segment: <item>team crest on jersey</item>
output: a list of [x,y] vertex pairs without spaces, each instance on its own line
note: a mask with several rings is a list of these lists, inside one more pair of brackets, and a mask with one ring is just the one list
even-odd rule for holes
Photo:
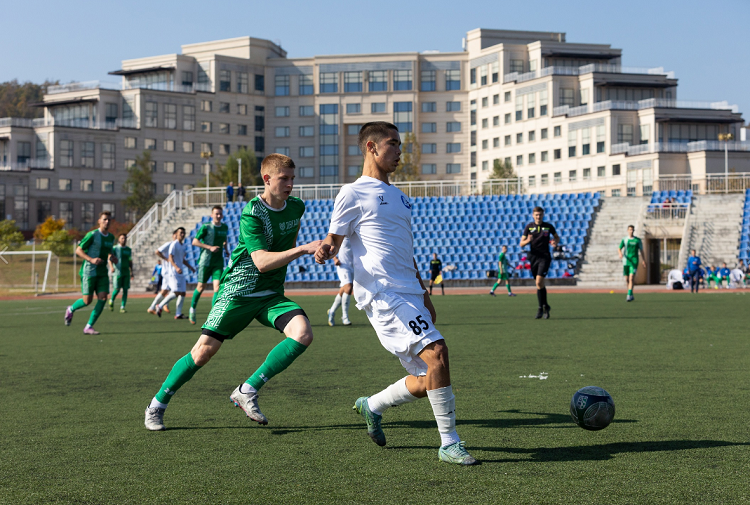
[[380,205],[387,205],[388,203],[384,201],[384,197],[385,198],[383,195],[379,195],[378,197],[380,201]]
[[404,205],[407,209],[411,209],[411,204],[406,197],[402,195],[401,198],[401,200]]
[[282,235],[295,231],[299,227],[300,221],[299,219],[289,221],[285,222],[279,222],[279,227]]

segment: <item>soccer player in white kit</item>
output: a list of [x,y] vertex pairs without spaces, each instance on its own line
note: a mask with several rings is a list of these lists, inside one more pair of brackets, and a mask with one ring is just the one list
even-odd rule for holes
[[176,309],[174,319],[186,319],[186,315],[182,314],[182,309],[186,292],[186,280],[182,266],[185,266],[195,273],[195,268],[189,263],[185,257],[185,247],[183,243],[186,235],[185,229],[181,227],[176,230],[176,239],[170,244],[168,253],[169,271],[168,285],[171,292],[156,308],[157,315],[161,318],[161,313],[163,309],[172,299],[177,298],[176,305]]
[[335,299],[333,304],[327,313],[329,326],[334,326],[335,313],[340,305],[342,309],[342,323],[345,327],[351,325],[348,314],[350,300],[353,290],[353,261],[352,252],[349,240],[347,236],[342,242],[341,246],[337,254],[334,258],[338,276],[340,280],[340,289]]
[[335,202],[329,233],[314,256],[320,264],[337,255],[345,236],[350,238],[354,262],[354,294],[358,309],[365,311],[382,345],[399,359],[409,375],[372,396],[358,398],[353,408],[365,418],[369,437],[380,447],[387,443],[381,427],[382,414],[390,407],[405,404],[427,396],[433,409],[441,439],[438,455],[441,461],[469,466],[478,462],[466,450],[455,429],[455,400],[450,381],[448,349],[443,337],[435,327],[436,313],[420,277],[414,258],[411,224],[411,203],[404,193],[389,183],[389,174],[395,171],[401,154],[399,134],[396,126],[386,122],[370,122],[361,127],[358,142],[364,161],[362,176],[354,183],[343,186]]
[[[175,230],[172,235],[172,240],[166,242],[155,251],[156,256],[162,260],[162,276],[161,285],[157,287],[157,293],[149,308],[146,311],[151,314],[157,315],[157,307],[164,298],[168,295],[170,290],[169,285],[169,278],[171,266],[168,259],[168,253],[170,245],[177,238],[177,230]],[[169,313],[169,308],[167,304],[162,307],[162,311]]]

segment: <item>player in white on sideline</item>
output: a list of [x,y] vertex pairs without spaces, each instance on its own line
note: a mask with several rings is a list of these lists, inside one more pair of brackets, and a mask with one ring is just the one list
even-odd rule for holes
[[185,229],[181,227],[175,231],[176,239],[171,243],[168,253],[168,261],[170,266],[169,285],[171,292],[156,308],[157,315],[161,318],[161,313],[163,309],[172,299],[177,298],[176,305],[176,309],[174,319],[186,319],[186,316],[182,314],[182,309],[186,292],[186,281],[182,266],[185,266],[195,273],[194,267],[187,260],[185,256],[185,247],[183,243],[186,235]]
[[[166,242],[155,251],[156,256],[162,260],[162,279],[161,284],[157,289],[157,294],[146,312],[157,316],[157,307],[164,298],[168,295],[170,290],[169,285],[169,278],[171,267],[168,258],[168,253],[171,243],[176,239],[177,231],[175,230],[172,235],[172,240]],[[169,313],[168,303],[167,305],[162,306],[163,311]]]
[[337,274],[340,280],[340,288],[339,292],[335,298],[333,304],[327,313],[329,326],[334,326],[335,313],[340,305],[342,309],[342,324],[345,326],[351,325],[348,314],[350,300],[353,290],[353,257],[349,239],[346,237],[343,241],[337,255],[333,258],[337,269]]
[[343,186],[335,202],[329,233],[315,254],[316,262],[322,263],[334,257],[340,248],[345,236],[350,238],[354,262],[354,294],[358,309],[365,311],[382,345],[399,359],[409,375],[374,395],[357,399],[354,408],[365,419],[369,436],[378,446],[385,446],[386,440],[381,425],[382,414],[390,407],[408,403],[427,396],[433,409],[441,439],[438,455],[440,460],[463,465],[478,463],[466,450],[455,429],[455,400],[450,381],[448,349],[443,337],[434,326],[436,313],[419,275],[414,256],[411,223],[411,203],[404,193],[389,183],[389,174],[395,171],[401,154],[399,134],[396,125],[384,122],[370,122],[361,127],[358,141],[359,147],[364,156],[363,175],[354,183]]

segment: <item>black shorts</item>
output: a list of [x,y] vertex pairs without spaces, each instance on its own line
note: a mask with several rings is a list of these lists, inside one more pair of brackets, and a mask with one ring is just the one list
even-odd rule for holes
[[529,255],[528,257],[530,264],[532,277],[536,278],[538,276],[546,277],[551,264],[551,256],[535,256]]
[[434,281],[438,276],[440,272],[438,271],[431,271],[430,274],[430,280],[432,280]]

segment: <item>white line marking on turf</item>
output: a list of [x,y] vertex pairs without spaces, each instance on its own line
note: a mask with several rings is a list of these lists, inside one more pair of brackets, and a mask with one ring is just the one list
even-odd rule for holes
[[544,372],[542,372],[538,375],[523,375],[518,377],[521,378],[537,378],[540,380],[546,380],[548,377],[548,373]]

